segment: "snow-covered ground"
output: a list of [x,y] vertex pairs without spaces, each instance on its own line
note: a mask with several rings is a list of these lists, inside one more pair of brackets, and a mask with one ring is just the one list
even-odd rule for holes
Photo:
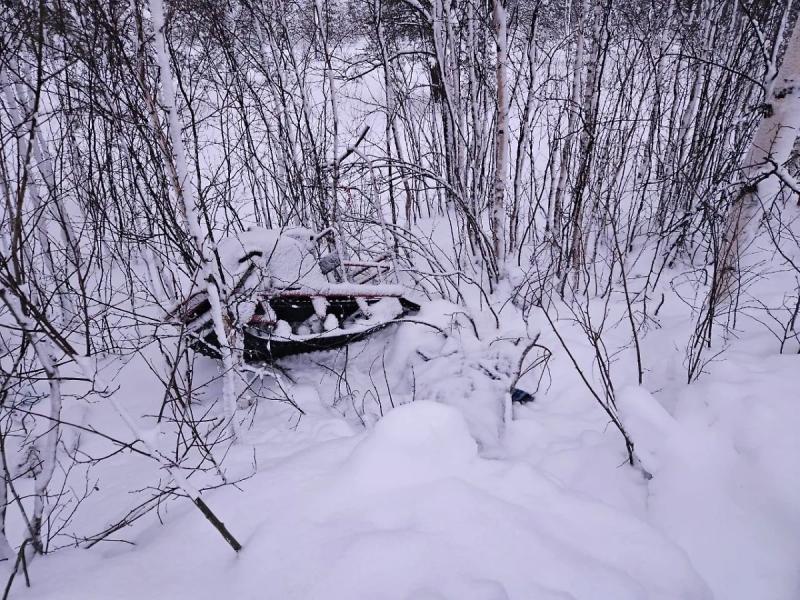
[[[532,221],[494,291],[464,228],[466,212],[490,236],[489,183],[469,184],[460,200],[476,204],[452,210],[439,170],[451,170],[439,84],[427,50],[411,47],[395,60],[396,91],[365,41],[335,42],[331,65],[323,66],[315,40],[282,38],[238,54],[248,35],[232,38],[230,53],[243,63],[248,92],[232,103],[225,70],[198,76],[172,110],[170,60],[164,48],[157,52],[169,156],[143,158],[143,169],[129,167],[127,153],[143,151],[134,134],[129,151],[108,142],[107,167],[85,169],[65,164],[62,178],[45,186],[49,197],[102,203],[106,187],[140,184],[171,165],[193,193],[134,189],[132,208],[85,223],[86,255],[94,256],[94,243],[121,247],[125,278],[116,260],[87,267],[87,276],[103,278],[85,313],[103,315],[112,352],[119,348],[122,358],[100,358],[99,378],[81,353],[64,362],[59,461],[49,489],[45,528],[52,544],[12,580],[11,596],[33,600],[800,600],[800,347],[791,314],[800,286],[795,196],[774,204],[759,224],[753,256],[740,256],[748,288],[739,301],[738,323],[713,328],[713,348],[704,349],[700,376],[687,383],[687,352],[701,306],[705,305],[713,244],[721,240],[717,211],[735,196],[738,147],[767,105],[738,89],[753,77],[726,78],[740,70],[740,58],[725,63],[725,49],[759,39],[758,52],[730,52],[735,58],[769,54],[745,3],[732,12],[735,44],[717,33],[721,3],[708,18],[688,10],[703,42],[657,39],[643,46],[629,32],[605,46],[596,95],[580,93],[582,70],[569,24],[530,58],[533,68],[513,85],[509,129],[515,210]],[[219,364],[195,358],[192,384],[169,398],[176,331],[153,304],[174,300],[171,287],[193,284],[201,299],[211,271],[183,272],[189,265],[135,264],[140,245],[174,256],[173,223],[127,223],[167,199],[192,214],[194,185],[216,221],[195,232],[198,249],[213,232],[223,274],[238,282],[236,323],[248,323],[257,307],[249,296],[265,280],[272,287],[301,286],[311,295],[334,291],[308,250],[312,233],[298,228],[240,230],[256,223],[328,223],[330,215],[352,257],[373,260],[393,245],[378,224],[391,218],[402,250],[402,272],[383,293],[400,290],[423,308],[408,320],[339,351],[302,355],[248,374],[255,387],[235,408],[233,394],[223,394]],[[5,103],[23,109],[3,148],[12,194],[22,200],[28,178],[22,111],[54,142],[52,163],[61,169],[61,145],[94,156],[94,117],[73,116],[48,87],[61,87],[63,60],[72,55],[80,66],[84,44],[46,43],[29,64],[46,65],[38,112],[10,95]],[[15,550],[28,536],[17,507],[33,503],[42,443],[33,441],[52,428],[22,391],[8,420],[21,442],[14,448],[0,432],[0,454],[13,478],[11,508],[3,521]],[[568,202],[556,213],[558,188],[585,168],[594,172],[578,196],[586,205],[586,273],[592,272],[591,290],[569,290],[565,295],[536,289],[552,282],[549,225],[582,216]],[[472,52],[470,72],[459,72],[473,99],[459,110],[458,170],[487,183],[493,170],[494,85],[477,84]],[[172,472],[135,450],[153,448],[174,459],[244,548],[237,555],[188,498],[161,493],[175,490]],[[211,444],[218,469],[196,442],[237,409],[236,442]],[[38,208],[24,215],[28,240],[50,227],[52,248],[66,248],[56,221]],[[187,408],[203,431],[176,434],[172,407],[191,395]],[[59,274],[31,273],[45,300],[63,295]],[[602,324],[602,348],[593,348],[575,318],[576,310]],[[394,298],[351,329],[352,333],[392,318],[401,310]],[[401,183],[411,177],[420,214],[402,221]],[[145,80],[126,80],[132,107],[152,104]],[[636,448],[632,466],[620,432],[598,401],[609,403]],[[133,522],[93,545],[89,537],[131,515]],[[641,212],[676,204],[668,226]],[[513,385],[536,396],[533,402],[512,405],[509,391]],[[510,299],[528,274],[526,313]],[[690,239],[677,242],[674,219],[687,220]],[[276,333],[295,339],[310,335],[276,322]],[[102,93],[79,101],[110,112]],[[169,47],[174,62],[196,42]],[[399,132],[390,132],[387,115],[402,115]],[[153,49],[125,35],[138,56]],[[390,179],[394,187],[391,215],[383,197]],[[0,561],[0,581],[7,581],[12,561]],[[781,353],[775,335],[793,331]],[[193,102],[192,145],[185,99]],[[254,40],[267,34],[248,17]],[[275,87],[260,72],[281,74]],[[517,148],[536,148],[516,163]],[[479,68],[480,79],[491,83],[492,72]],[[21,371],[44,387],[46,377]],[[521,54],[511,67],[525,73]],[[596,350],[610,369],[600,372]],[[304,200],[283,197],[302,189]]]
[[[299,357],[283,363],[295,381],[290,394],[306,415],[284,402],[262,399],[250,409],[251,423],[223,463],[229,477],[241,482],[204,493],[207,502],[245,547],[237,556],[187,500],[175,500],[113,537],[133,544],[108,541],[87,549],[65,549],[31,563],[31,589],[15,583],[19,597],[57,600],[169,598],[198,600],[223,598],[456,600],[645,599],[791,600],[800,596],[800,417],[798,398],[800,354],[778,354],[773,340],[755,330],[732,345],[698,382],[686,386],[682,347],[690,325],[679,304],[664,306],[659,324],[643,338],[644,386],[638,386],[629,348],[614,363],[618,407],[644,469],[628,466],[623,441],[581,381],[545,320],[534,310],[526,324],[510,305],[505,309],[508,331],[495,331],[489,313],[457,314],[466,309],[441,301],[426,306],[418,318],[454,332],[446,338],[433,328],[408,322],[349,349],[346,366],[341,352]],[[75,526],[98,530],[120,516],[118,507],[138,502],[130,491],[167,477],[151,460],[122,453],[102,465],[99,487],[80,509]],[[504,427],[504,386],[515,359],[512,336],[539,331],[539,343],[554,352],[535,402],[513,407],[513,423]],[[142,364],[130,363],[119,376],[122,403],[141,414],[157,410],[161,395],[156,379],[148,382]],[[86,422],[124,435],[124,424],[100,402],[87,409]],[[579,331],[565,319],[555,323],[581,362],[589,353]],[[520,387],[533,389],[535,374],[521,378]],[[265,398],[274,383],[268,376],[263,384]],[[209,360],[202,367],[212,374],[216,366]]]

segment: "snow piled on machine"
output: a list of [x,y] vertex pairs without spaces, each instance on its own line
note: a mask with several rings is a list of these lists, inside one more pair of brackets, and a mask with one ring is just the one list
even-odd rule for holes
[[299,283],[320,283],[326,281],[312,252],[316,237],[312,231],[301,227],[280,230],[257,227],[252,227],[246,230],[221,239],[216,245],[224,276],[237,283],[250,271],[249,277],[239,285],[243,289],[249,289],[256,286],[262,289],[281,287]]
[[[313,253],[316,236],[311,230],[300,227],[279,230],[254,226],[221,239],[217,242],[216,251],[228,293],[227,303],[235,307],[237,320],[240,325],[246,325],[255,313],[257,304],[256,293],[299,285],[323,286],[328,283],[320,269]],[[193,287],[202,289],[204,283],[196,280]]]

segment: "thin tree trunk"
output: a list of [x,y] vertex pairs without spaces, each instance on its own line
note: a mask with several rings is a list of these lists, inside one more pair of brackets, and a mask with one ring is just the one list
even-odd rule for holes
[[[774,171],[784,175],[783,166],[789,158],[795,142],[800,134],[800,25],[795,24],[780,67],[772,79],[765,82],[767,95],[762,108],[762,118],[752,140],[749,150],[742,166],[747,182],[728,213],[720,259],[721,277],[719,288],[722,300],[728,300],[732,296],[744,250],[752,233],[753,225],[760,208],[760,194],[768,183],[768,175]],[[781,42],[779,38],[775,43],[776,48],[772,60]]]
[[223,366],[223,405],[227,418],[236,434],[235,416],[237,399],[237,383],[240,354],[236,332],[225,315],[223,304],[225,285],[218,263],[213,257],[207,238],[201,230],[194,189],[189,176],[177,110],[173,75],[166,49],[164,14],[162,0],[150,0],[150,5],[155,36],[156,56],[160,71],[162,103],[168,114],[168,129],[172,150],[171,156],[164,157],[169,170],[173,170],[173,191],[176,200],[183,211],[190,234],[200,255],[202,280],[205,284],[210,304],[214,331],[219,341],[219,348]]
[[493,23],[495,32],[497,53],[496,63],[497,113],[495,139],[495,169],[493,198],[491,215],[492,227],[492,235],[495,263],[495,276],[498,280],[503,276],[507,245],[505,205],[509,165],[508,131],[509,121],[508,78],[508,48],[507,13],[502,0],[494,0]]
[[61,391],[61,377],[59,367],[55,357],[55,348],[49,338],[38,333],[36,325],[30,321],[25,314],[16,297],[9,294],[5,288],[0,288],[0,299],[6,306],[24,335],[28,337],[45,374],[48,383],[50,404],[47,422],[47,430],[40,439],[44,440],[37,445],[37,457],[39,461],[39,470],[35,477],[34,492],[34,504],[29,533],[33,549],[40,554],[44,553],[45,547],[42,541],[42,528],[48,487],[55,471],[58,441],[60,434],[59,426],[62,402]]

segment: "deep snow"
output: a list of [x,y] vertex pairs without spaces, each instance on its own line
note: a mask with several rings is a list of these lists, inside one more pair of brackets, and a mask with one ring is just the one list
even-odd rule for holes
[[[230,478],[251,476],[238,484],[205,493],[207,501],[245,546],[237,557],[186,499],[172,502],[159,511],[164,524],[151,517],[116,535],[136,545],[107,542],[88,550],[64,550],[31,564],[32,589],[14,583],[21,597],[60,600],[95,598],[254,598],[446,600],[557,599],[649,599],[792,600],[800,590],[800,450],[797,394],[799,355],[776,355],[773,342],[762,336],[735,343],[698,383],[685,386],[677,342],[686,331],[685,317],[665,306],[661,327],[645,338],[646,386],[636,387],[625,353],[620,357],[618,405],[650,480],[626,464],[622,441],[561,353],[555,351],[547,382],[531,405],[515,406],[513,423],[503,425],[503,389],[514,363],[508,332],[493,332],[488,315],[472,312],[479,339],[458,307],[441,301],[426,306],[419,318],[459,333],[446,339],[433,328],[408,322],[348,350],[347,387],[314,362],[342,367],[342,352],[288,360],[294,402],[307,413],[301,418],[288,403],[262,399],[250,409],[251,423],[224,463]],[[101,491],[88,498],[93,510],[80,512],[79,525],[100,527],[114,519],[112,507],[135,503],[127,491],[165,475],[149,460],[122,454],[101,473]],[[130,406],[158,402],[158,382],[144,383],[141,363],[123,368],[121,395]],[[86,419],[111,428],[116,418],[105,406],[90,406]],[[557,349],[557,341],[533,312],[542,345]],[[578,332],[565,320],[555,324],[577,349],[582,343]],[[530,374],[519,385],[535,386]],[[275,384],[265,377],[265,391]]]

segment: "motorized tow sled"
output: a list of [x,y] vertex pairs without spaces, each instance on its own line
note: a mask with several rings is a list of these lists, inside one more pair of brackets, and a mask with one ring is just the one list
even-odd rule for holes
[[[243,338],[244,359],[249,362],[267,362],[295,354],[334,349],[363,339],[418,311],[420,306],[404,297],[401,286],[384,283],[394,270],[385,256],[374,262],[342,261],[335,252],[316,259],[316,242],[327,233],[315,234],[305,229],[294,229],[282,232],[261,228],[253,228],[220,241],[217,248],[223,274],[227,281],[236,282],[225,301]],[[213,358],[220,358],[219,342],[214,331],[210,304],[206,291],[202,290],[191,294],[169,313],[187,327],[191,341],[190,348]],[[335,274],[344,281],[332,282],[327,279]]]

